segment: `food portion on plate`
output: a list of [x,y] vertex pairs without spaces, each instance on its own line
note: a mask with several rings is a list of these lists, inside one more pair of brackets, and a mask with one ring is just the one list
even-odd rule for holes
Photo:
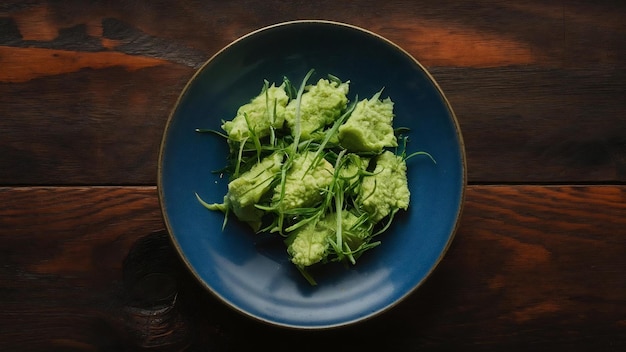
[[371,97],[361,99],[350,92],[350,81],[343,81],[332,74],[309,83],[314,73],[311,69],[297,87],[286,76],[280,84],[265,81],[259,94],[237,109],[234,118],[222,122],[221,131],[198,129],[197,132],[212,132],[225,140],[228,145],[229,155],[225,156],[225,168],[218,171],[229,176],[228,190],[221,203],[209,203],[196,194],[198,201],[209,210],[224,212],[224,227],[230,215],[248,224],[253,232],[274,233],[283,237],[286,248],[286,254],[311,285],[317,284],[307,268],[330,262],[340,262],[354,265],[359,256],[380,244],[379,236],[389,227],[398,211],[408,209],[410,197],[406,159],[420,154],[434,160],[425,150],[407,154],[408,129],[393,126],[394,104],[391,97],[383,98],[383,88]]
[[[437,267],[450,246],[460,221],[466,186],[466,170],[464,146],[459,124],[449,103],[433,76],[406,50],[375,33],[349,24],[316,20],[298,20],[273,25],[253,31],[228,44],[198,69],[181,93],[165,127],[159,152],[157,187],[164,223],[181,260],[202,286],[228,307],[260,322],[297,329],[325,329],[354,324],[386,312],[419,288]],[[309,68],[317,71],[307,76]]]

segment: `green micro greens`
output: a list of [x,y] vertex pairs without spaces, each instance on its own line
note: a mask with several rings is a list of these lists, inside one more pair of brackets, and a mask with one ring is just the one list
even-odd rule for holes
[[295,128],[295,134],[293,144],[294,153],[298,152],[299,143],[301,136],[301,110],[302,96],[304,92],[307,82],[312,75],[315,70],[310,70],[306,75],[303,80],[298,91],[296,99],[296,105]]

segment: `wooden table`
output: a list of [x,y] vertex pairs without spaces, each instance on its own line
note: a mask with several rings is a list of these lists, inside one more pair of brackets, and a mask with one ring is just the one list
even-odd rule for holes
[[[626,20],[626,7],[623,1],[316,1],[2,1],[0,9],[0,351],[148,350],[281,351],[360,350],[544,351],[559,347],[574,351],[626,351]],[[456,111],[466,142],[469,182],[463,216],[454,243],[433,276],[414,294],[385,314],[356,326],[329,331],[299,332],[262,325],[228,309],[200,287],[182,267],[164,230],[156,192],[157,155],[163,127],[181,89],[199,66],[230,41],[268,24],[303,18],[343,21],[377,32],[405,48],[432,72]]]

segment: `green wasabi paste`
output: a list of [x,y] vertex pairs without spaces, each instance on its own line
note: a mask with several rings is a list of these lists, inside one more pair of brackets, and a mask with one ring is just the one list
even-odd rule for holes
[[[381,100],[382,90],[368,99],[349,101],[349,83],[332,76],[308,86],[311,70],[297,90],[286,77],[280,85],[265,83],[261,92],[239,108],[234,118],[223,123],[222,127],[230,149],[227,170],[231,177],[223,203],[208,204],[198,196],[199,202],[210,210],[223,211],[225,215],[234,214],[238,220],[248,223],[255,232],[277,233],[284,237],[286,252],[291,261],[311,284],[317,284],[306,268],[331,262],[342,262],[353,264],[362,253],[380,244],[375,238],[387,229],[398,211],[408,209],[410,199],[405,150],[398,150],[398,139],[402,137],[406,148],[406,137],[396,136],[393,125],[393,103],[390,97]],[[423,154],[427,152],[418,152],[411,155]]]
[[316,84],[305,87],[305,92],[301,95],[301,100],[298,105],[298,100],[291,100],[288,105],[285,112],[285,120],[293,136],[296,132],[296,126],[298,119],[300,123],[300,139],[310,139],[314,134],[314,132],[322,130],[323,128],[337,120],[345,109],[348,101],[347,95],[349,88],[349,82],[341,83],[324,79],[320,79]]

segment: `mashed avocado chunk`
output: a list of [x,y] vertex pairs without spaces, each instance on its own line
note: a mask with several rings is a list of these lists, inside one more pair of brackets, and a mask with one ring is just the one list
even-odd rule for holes
[[315,157],[314,153],[306,152],[305,153],[296,155],[291,166],[287,172],[284,187],[284,193],[281,200],[282,187],[280,184],[276,186],[272,200],[283,211],[312,206],[322,200],[323,196],[323,189],[329,185],[333,179],[334,168],[329,162],[322,158],[317,160],[315,165],[312,165]]
[[[349,82],[340,83],[324,79],[320,79],[317,84],[308,86],[301,98],[300,107],[300,136],[302,140],[310,139],[315,131],[319,130],[333,122],[340,117],[348,102],[347,94],[349,89]],[[298,104],[296,99],[290,101],[286,108],[285,115],[286,123],[294,136],[296,132],[297,108]]]
[[259,230],[262,221],[263,211],[259,210],[255,206],[266,193],[271,189],[271,185],[274,179],[280,172],[282,161],[282,153],[273,153],[255,165],[249,170],[230,182],[228,185],[228,191],[224,199],[224,204],[232,210],[238,219],[248,223],[255,231]]
[[357,152],[374,152],[378,153],[382,151],[384,147],[393,147],[398,146],[392,123],[394,118],[393,107],[393,103],[390,98],[379,100],[380,92],[369,99],[365,99],[358,102],[353,112],[344,125],[339,127],[339,133],[338,137],[341,145],[350,151]]
[[[327,260],[329,253],[329,248],[332,242],[336,243],[336,238],[338,226],[337,214],[335,212],[328,214],[318,221],[312,221],[306,225],[294,231],[286,240],[287,247],[287,251],[293,263],[302,268]],[[342,239],[348,247],[355,249],[361,246],[369,234],[368,228],[362,223],[358,217],[351,212],[346,211],[341,213],[341,219]]]
[[224,122],[222,127],[227,133],[230,139],[237,142],[240,142],[250,135],[250,129],[260,138],[270,135],[270,127],[277,129],[283,127],[285,116],[285,110],[289,99],[285,91],[284,84],[278,87],[273,84],[264,88],[262,92],[248,103],[240,107],[232,120]]
[[364,176],[360,193],[363,209],[370,214],[370,220],[374,223],[379,221],[396,209],[401,209],[406,210],[409,205],[410,194],[406,172],[406,164],[402,157],[396,155],[389,151],[385,151],[376,159],[376,166],[372,176]]

